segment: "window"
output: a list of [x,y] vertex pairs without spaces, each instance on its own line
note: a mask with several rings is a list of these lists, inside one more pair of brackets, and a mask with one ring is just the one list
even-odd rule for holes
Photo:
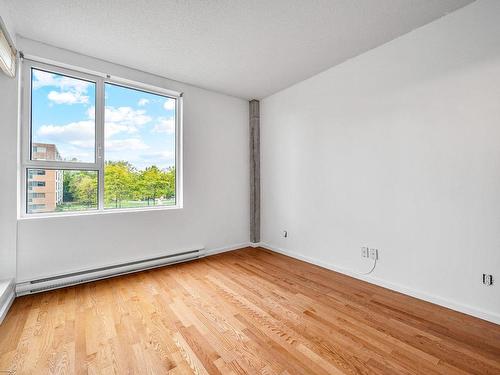
[[28,169],[28,186],[32,186],[32,190],[28,192],[28,198],[27,213],[32,213],[74,211],[96,210],[98,198],[98,177],[96,171],[62,170],[45,170],[43,176],[44,181],[33,181],[32,178],[37,178],[38,175],[34,174],[31,169]]
[[105,153],[104,208],[118,208],[141,207],[164,205],[175,205],[175,133],[176,103],[175,99],[114,84],[105,83],[105,130],[104,147]]
[[22,212],[29,214],[111,210],[121,209],[143,209],[163,207],[181,207],[180,171],[181,107],[181,95],[177,93],[145,85],[58,67],[24,59],[23,75],[24,103],[22,145],[22,164],[23,169],[21,185],[25,189]]
[[33,146],[33,152],[36,153],[46,153],[46,148],[41,146]]
[[37,181],[29,180],[29,182],[28,186],[33,187],[44,187],[46,186],[46,182],[44,181]]
[[46,174],[46,171],[45,170],[35,169],[33,171],[33,169],[29,171],[30,177],[33,176],[37,175],[42,176]]
[[74,162],[95,163],[95,138],[96,128],[95,124],[96,88],[96,82],[77,78],[40,69],[32,68],[31,73],[31,160],[60,160]]
[[36,198],[45,198],[45,193],[29,193],[28,197],[31,199]]

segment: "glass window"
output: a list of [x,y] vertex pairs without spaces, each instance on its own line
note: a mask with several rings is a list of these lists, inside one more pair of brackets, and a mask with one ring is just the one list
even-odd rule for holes
[[31,143],[32,151],[31,160],[57,160],[87,162],[95,162],[95,105],[96,83],[38,69],[32,69],[31,80]]
[[97,171],[65,170],[54,170],[50,169],[44,170],[43,175],[37,173],[32,169],[28,169],[27,183],[33,188],[28,191],[28,196],[27,213],[53,212],[94,210],[97,209],[98,195],[98,176]]
[[23,105],[22,164],[23,212],[29,214],[114,209],[150,208],[182,205],[178,177],[180,165],[180,126],[179,121],[182,104],[181,95],[138,83],[119,84],[103,75],[94,75],[24,59],[23,65],[24,95],[29,105]]
[[105,86],[105,131],[104,208],[121,208],[175,205],[175,187],[176,99],[108,83]]

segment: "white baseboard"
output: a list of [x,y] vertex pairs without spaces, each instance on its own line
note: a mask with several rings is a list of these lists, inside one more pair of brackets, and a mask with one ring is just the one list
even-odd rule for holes
[[429,302],[469,315],[500,325],[500,314],[482,310],[450,300],[424,292],[414,290],[405,286],[387,281],[373,276],[363,276],[352,271],[337,267],[333,264],[312,258],[261,242],[260,246],[268,250],[275,252],[316,265],[344,274],[354,278],[358,279],[398,292]]
[[254,248],[261,247],[261,243],[260,242],[256,243],[250,242],[244,242],[242,243],[236,244],[218,248],[206,250],[206,255],[204,256],[208,256],[226,252],[237,250],[244,248],[250,247]]
[[13,280],[11,280],[5,289],[0,295],[0,324],[2,323],[8,312],[15,298],[15,285]]
[[206,250],[205,256],[208,256],[217,254],[236,250],[248,247],[255,247],[249,242],[245,242],[243,243],[235,244],[222,247],[219,248],[209,249]]
[[[377,277],[360,275],[352,271],[340,268],[330,263],[315,259],[261,242],[257,243],[244,242],[242,243],[206,250],[205,256],[213,255],[236,250],[247,247],[261,247],[278,253],[332,270],[367,282],[398,292],[429,302],[445,307],[498,324],[500,324],[500,314],[482,310],[427,293],[411,289],[402,285],[386,281]],[[15,285],[12,281],[7,288],[4,294],[0,296],[0,325],[6,315],[15,298]]]

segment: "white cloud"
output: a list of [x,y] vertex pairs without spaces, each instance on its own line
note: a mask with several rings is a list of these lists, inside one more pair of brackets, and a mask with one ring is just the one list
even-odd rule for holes
[[[115,135],[121,133],[133,134],[138,132],[140,127],[152,120],[150,116],[146,115],[146,111],[142,110],[135,110],[130,107],[121,107],[117,108],[113,107],[105,107],[105,135],[106,139],[110,138]],[[89,117],[96,111],[89,111]]]
[[94,139],[89,139],[87,140],[81,139],[79,140],[70,140],[68,143],[78,149],[94,149],[95,143]]
[[111,106],[105,108],[105,121],[108,122],[118,123],[132,127],[138,127],[147,123],[153,119],[147,115],[145,110],[135,110],[130,107],[120,107],[116,108]]
[[88,108],[87,113],[88,118],[92,120],[95,120],[95,108],[94,106],[90,106],[92,107]]
[[[107,106],[104,111],[104,117],[106,124],[113,123],[123,125],[135,129],[145,124],[146,124],[152,120],[151,116],[148,116],[144,110],[140,109],[136,110],[131,107],[115,107]],[[95,107],[91,106],[87,111],[87,116],[91,119],[95,119]]]
[[110,122],[106,122],[105,125],[105,136],[107,140],[109,138],[116,134],[123,133],[133,133],[137,132],[137,129],[129,127],[130,126],[123,125],[116,123]]
[[51,91],[48,95],[48,99],[58,104],[69,104],[88,103],[89,97],[78,92],[71,92],[69,91],[65,92],[61,92]]
[[141,159],[143,159],[149,161],[162,161],[160,162],[167,161],[171,161],[173,160],[175,155],[173,151],[157,151],[159,152],[154,152],[144,153],[140,155]]
[[147,149],[150,147],[144,143],[141,139],[135,138],[128,138],[130,139],[110,140],[106,141],[106,150],[110,152],[116,151],[131,150],[142,150]]
[[45,87],[50,87],[58,89],[59,91],[52,90],[48,95],[49,100],[57,104],[75,104],[80,103],[87,104],[90,97],[86,95],[89,87],[92,83],[90,82],[77,79],[60,75],[37,70],[33,70],[33,81],[32,86],[34,90]]
[[125,155],[120,159],[117,154],[114,160],[127,160],[137,167],[139,169],[143,169],[152,165],[155,165],[161,169],[165,169],[175,165],[175,153],[172,151],[156,151],[152,150],[145,152]]
[[36,90],[36,89],[48,86],[55,86],[59,87],[59,83],[56,77],[56,75],[46,72],[37,70],[33,70],[33,77],[32,88]]
[[140,106],[144,106],[148,104],[149,102],[149,100],[145,98],[141,98],[138,102],[139,107]]
[[74,91],[82,93],[86,92],[88,88],[92,83],[87,81],[82,80],[37,70],[33,70],[33,82],[32,86],[34,90],[41,88],[49,86],[53,86],[58,88],[62,90],[67,90]]
[[69,144],[58,144],[57,146],[63,160],[71,160],[75,159],[80,161],[89,162],[93,162],[94,156],[94,151],[93,147],[83,149],[82,147],[76,146]]
[[157,133],[162,133],[173,134],[175,131],[175,121],[173,117],[169,118],[158,118],[159,122],[156,124],[152,130],[152,132]]
[[33,77],[32,88],[36,90],[36,89],[48,86],[55,86],[59,87],[59,82],[57,76],[54,74],[42,71],[37,70],[33,70]]
[[38,137],[44,140],[44,142],[63,143],[68,143],[78,147],[87,148],[94,147],[95,131],[95,127],[94,122],[89,120],[90,121],[84,121],[74,122],[64,125],[43,125],[38,129],[36,133]]
[[[51,142],[62,145],[64,143],[70,144],[77,147],[88,148],[94,147],[95,137],[95,107],[90,107],[87,111],[88,120],[69,123],[62,125],[42,125],[36,132],[39,139],[42,139],[47,142]],[[151,121],[151,117],[147,116],[144,111],[139,110],[135,110],[129,107],[122,107],[118,108],[110,107],[105,108],[105,116],[106,120],[105,127],[105,137],[108,139],[118,134],[134,134],[138,132],[140,127],[146,123]],[[144,143],[139,144],[137,139],[113,141],[110,147],[121,148],[127,145],[134,149],[144,149]],[[65,99],[57,98],[61,100]]]
[[170,98],[166,100],[163,106],[165,110],[169,111],[175,109],[176,100],[174,99],[170,99]]

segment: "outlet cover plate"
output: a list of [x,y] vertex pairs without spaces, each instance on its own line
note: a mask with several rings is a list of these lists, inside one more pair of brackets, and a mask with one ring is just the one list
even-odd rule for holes
[[374,260],[377,260],[378,258],[378,249],[370,249],[369,252],[369,257]]

